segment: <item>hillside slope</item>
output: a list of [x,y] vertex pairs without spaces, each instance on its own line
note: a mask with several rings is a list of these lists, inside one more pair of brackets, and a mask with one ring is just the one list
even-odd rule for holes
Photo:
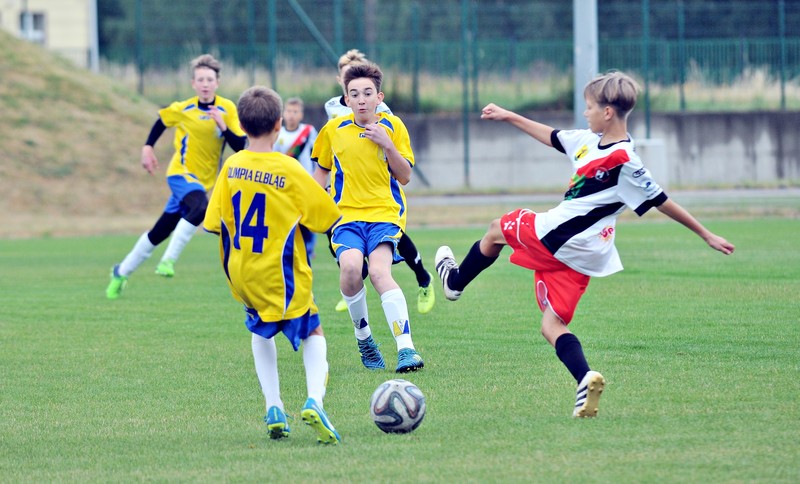
[[1,238],[35,236],[88,234],[122,232],[138,233],[147,228],[159,214],[168,194],[163,174],[171,152],[171,130],[163,135],[157,146],[161,166],[156,176],[150,176],[140,167],[139,157],[141,146],[156,116],[157,106],[106,78],[78,68],[42,49],[0,31],[0,104],[4,107],[0,120],[0,188]]

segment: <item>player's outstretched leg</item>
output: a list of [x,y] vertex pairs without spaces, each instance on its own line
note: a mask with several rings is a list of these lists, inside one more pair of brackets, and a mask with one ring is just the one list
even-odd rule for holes
[[276,406],[269,407],[269,409],[264,419],[267,425],[269,438],[272,439],[281,439],[289,436],[290,432],[290,428],[287,421],[285,413],[281,409]]
[[577,387],[576,401],[573,413],[573,417],[583,418],[586,417],[595,417],[598,413],[599,400],[605,386],[605,381],[603,377],[599,372],[593,371],[588,371]]
[[441,246],[437,251],[435,257],[435,267],[441,279],[445,296],[449,300],[454,301],[459,299],[463,291],[459,291],[451,289],[448,282],[451,272],[458,271],[459,267],[455,260],[451,249],[447,246]]
[[340,436],[331,423],[322,407],[312,398],[308,398],[301,412],[302,420],[313,429],[317,434],[318,442],[324,444],[337,444],[342,441]]

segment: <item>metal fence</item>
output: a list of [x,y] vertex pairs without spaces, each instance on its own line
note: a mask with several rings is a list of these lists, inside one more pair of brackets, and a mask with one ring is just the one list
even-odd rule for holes
[[[408,87],[397,87],[396,97],[409,100],[408,110],[421,110],[421,75],[465,79],[475,103],[496,79],[535,75],[541,79],[571,79],[573,55],[573,21],[573,2],[562,0],[439,0],[435,2],[416,0],[230,0],[223,2],[208,0],[116,0],[121,7],[115,16],[104,17],[101,7],[101,55],[107,64],[128,64],[136,66],[140,91],[148,92],[148,73],[184,68],[186,60],[202,52],[213,52],[229,64],[252,71],[253,82],[257,68],[269,73],[270,84],[279,89],[280,70],[311,71],[332,68],[339,54],[352,47],[361,49],[387,69],[411,75]],[[756,71],[767,79],[769,88],[781,91],[776,107],[786,109],[786,85],[796,86],[800,77],[800,0],[663,0],[598,0],[599,70],[618,69],[628,71],[655,85],[677,88],[681,110],[687,108],[682,87],[695,80],[711,86],[729,85]],[[517,107],[553,102],[523,91],[516,98]],[[572,89],[555,83],[555,91]]]

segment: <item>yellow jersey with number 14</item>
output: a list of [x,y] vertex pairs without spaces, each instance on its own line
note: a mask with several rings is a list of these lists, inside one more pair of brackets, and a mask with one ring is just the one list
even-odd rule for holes
[[243,150],[230,156],[222,168],[211,196],[203,224],[204,230],[220,234],[220,255],[229,286],[235,299],[256,310],[263,322],[275,322],[302,316],[310,310],[317,313],[312,294],[312,274],[300,228],[300,224],[315,232],[326,232],[338,222],[342,214],[327,193],[295,159],[277,152],[259,153]]
[[[331,195],[342,212],[342,223],[357,221],[393,223],[405,231],[407,205],[404,192],[400,184],[392,175],[383,149],[365,136],[365,128],[355,123],[353,113],[329,120],[320,131],[312,151],[312,158],[321,167],[331,172]],[[380,112],[376,123],[385,129],[399,153],[413,168],[414,158],[407,129],[398,116]]]

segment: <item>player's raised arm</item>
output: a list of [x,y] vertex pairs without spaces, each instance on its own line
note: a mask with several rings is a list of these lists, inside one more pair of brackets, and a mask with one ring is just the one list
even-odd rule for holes
[[727,255],[733,254],[735,246],[723,238],[711,232],[706,228],[687,211],[677,203],[669,199],[657,207],[658,210],[678,222],[690,229],[703,239],[710,247]]
[[552,147],[551,134],[554,128],[549,126],[524,117],[516,113],[500,107],[490,102],[481,112],[481,119],[507,122],[511,124],[544,144]]

